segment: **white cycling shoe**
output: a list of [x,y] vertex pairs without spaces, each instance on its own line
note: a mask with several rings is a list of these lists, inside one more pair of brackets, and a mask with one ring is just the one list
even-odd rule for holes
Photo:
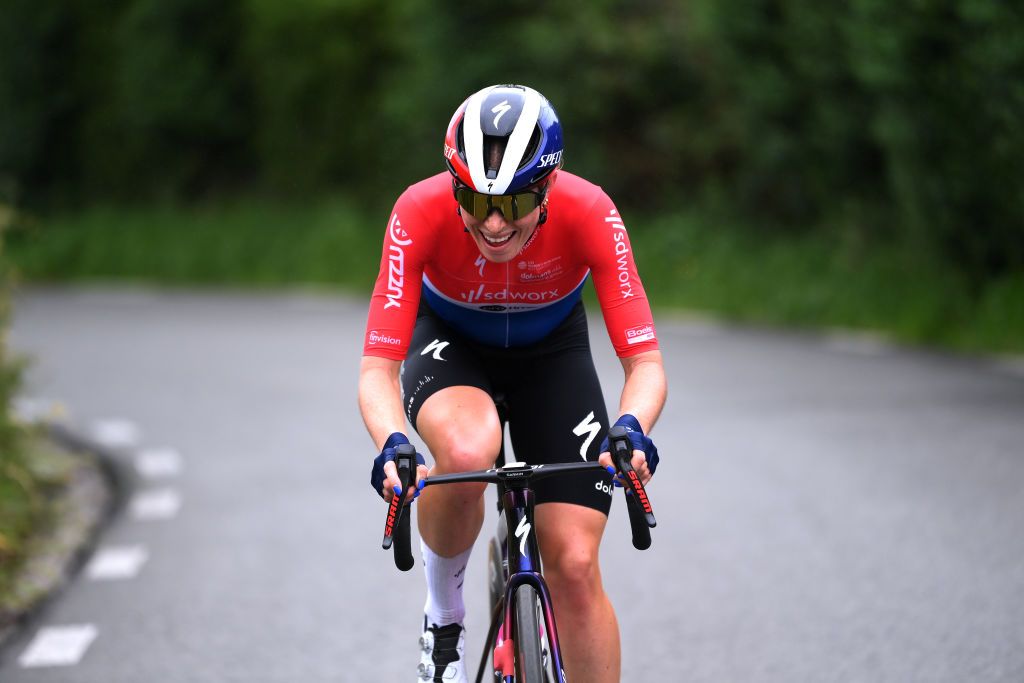
[[423,634],[420,639],[421,653],[421,661],[417,670],[418,674],[417,683],[468,683],[465,669],[464,656],[465,631],[462,624],[453,624],[440,627],[433,625],[428,628],[425,617]]

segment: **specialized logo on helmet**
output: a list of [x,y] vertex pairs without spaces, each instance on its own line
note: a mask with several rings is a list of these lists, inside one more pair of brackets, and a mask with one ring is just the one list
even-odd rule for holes
[[512,108],[508,103],[507,98],[492,108],[491,112],[496,114],[493,123],[494,128],[498,128],[500,118]]
[[553,153],[542,155],[537,168],[545,168],[551,166],[556,166],[561,163],[562,160],[563,150],[559,150]]

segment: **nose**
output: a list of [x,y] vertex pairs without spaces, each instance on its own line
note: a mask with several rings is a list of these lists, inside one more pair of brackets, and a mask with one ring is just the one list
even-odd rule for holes
[[502,212],[496,208],[491,210],[487,217],[483,223],[483,227],[489,232],[498,233],[505,229],[508,223]]

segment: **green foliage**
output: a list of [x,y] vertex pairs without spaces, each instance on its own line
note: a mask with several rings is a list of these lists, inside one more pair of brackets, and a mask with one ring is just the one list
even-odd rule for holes
[[423,176],[440,170],[440,136],[454,108],[469,92],[493,82],[527,82],[549,95],[566,124],[566,167],[601,183],[622,206],[659,210],[699,206],[728,211],[760,232],[803,233],[838,224],[867,244],[890,242],[952,264],[976,301],[986,284],[1024,269],[1024,11],[1002,0],[854,0],[841,4],[794,0],[595,0],[588,2],[409,0],[384,4],[367,0],[224,0],[110,0],[60,4],[7,0],[0,40],[0,194],[42,209],[125,200],[186,200],[270,192],[288,200],[339,190],[383,201]]
[[13,220],[15,214],[4,204],[0,202],[0,595],[9,571],[22,557],[24,542],[44,512],[38,481],[31,470],[29,461],[24,450],[25,436],[23,428],[12,419],[11,404],[20,385],[21,364],[9,356],[6,331],[9,315],[9,296],[10,282],[4,249],[3,235]]

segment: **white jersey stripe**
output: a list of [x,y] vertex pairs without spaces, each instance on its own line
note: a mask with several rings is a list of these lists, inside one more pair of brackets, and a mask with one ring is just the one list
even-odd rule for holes
[[535,90],[526,87],[524,106],[519,118],[507,144],[500,168],[493,186],[489,193],[496,194],[501,194],[506,192],[514,177],[537,123],[541,106],[541,97]]

